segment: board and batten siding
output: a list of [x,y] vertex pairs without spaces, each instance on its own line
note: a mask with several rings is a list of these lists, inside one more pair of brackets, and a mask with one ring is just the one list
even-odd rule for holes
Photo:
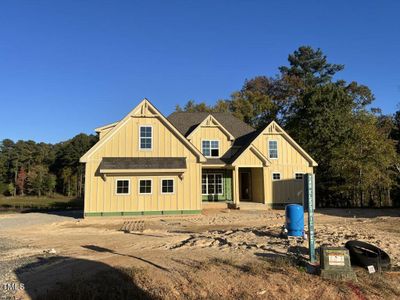
[[[86,163],[85,200],[85,213],[153,211],[201,210],[201,165],[194,154],[182,143],[174,132],[170,130],[156,117],[131,116],[122,127],[114,133],[109,133],[102,138],[110,138],[91,155]],[[182,179],[176,174],[153,173],[149,174],[107,174],[105,181],[99,173],[99,165],[103,157],[186,157],[187,169],[184,173]],[[153,138],[152,150],[139,150],[139,125],[147,125],[152,126]],[[130,179],[130,195],[115,195],[116,178]],[[152,195],[139,195],[138,186],[140,178],[147,179],[152,179]],[[174,194],[161,194],[161,178],[174,178]]]
[[110,132],[113,128],[115,126],[111,126],[113,127],[110,127],[106,129],[100,131],[98,135],[99,137],[99,139],[101,139],[106,136],[106,134]]
[[202,151],[202,140],[219,140],[219,154],[221,158],[226,152],[230,150],[232,143],[229,138],[219,127],[215,126],[200,126],[191,136],[190,140],[193,145],[200,151]]
[[261,168],[252,168],[251,171],[252,192],[252,201],[255,202],[263,203],[264,201],[264,194],[263,173],[263,169]]
[[[247,149],[234,163],[239,167],[263,167],[264,191],[265,203],[270,205],[292,203],[301,203],[303,199],[303,180],[295,180],[295,173],[314,173],[313,168],[310,163],[289,141],[285,135],[281,132],[275,131],[272,127],[267,127],[252,143],[262,154],[270,160],[270,166],[264,166],[260,159],[251,149]],[[278,150],[278,159],[270,159],[269,154],[268,145],[270,140],[277,140]],[[280,173],[281,179],[276,181],[272,179],[272,173]]]

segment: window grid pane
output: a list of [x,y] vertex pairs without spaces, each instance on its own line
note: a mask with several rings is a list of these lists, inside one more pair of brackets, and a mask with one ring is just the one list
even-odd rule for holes
[[139,189],[141,194],[151,194],[151,189],[152,181],[150,180],[140,180],[140,187]]
[[269,141],[269,157],[272,158],[278,158],[278,150],[277,141]]
[[210,141],[202,141],[202,149],[203,155],[208,156],[210,156]]
[[215,192],[215,185],[214,174],[208,174],[208,194],[214,194]]
[[296,173],[295,175],[295,179],[300,180],[304,179],[303,178],[303,174],[301,173]]
[[173,193],[173,180],[167,179],[163,180],[162,181],[162,193]]
[[117,186],[116,193],[119,194],[128,194],[129,192],[129,180],[117,180]]
[[152,128],[149,126],[145,126],[147,127],[141,127],[140,130],[141,128],[140,135],[142,137],[152,137]]
[[202,177],[202,194],[207,194],[207,175],[203,174]]
[[140,149],[151,149],[152,147],[152,127],[148,126],[142,126],[144,127],[140,127]]
[[218,157],[219,155],[219,141],[211,140],[204,140],[206,141],[202,141],[202,153],[207,157]]
[[218,157],[219,155],[219,149],[211,149],[211,156],[214,157]]
[[280,174],[278,173],[273,173],[273,179],[276,180],[280,180]]
[[221,194],[223,193],[222,176],[221,174],[217,174],[215,175],[216,177],[216,192],[217,194]]
[[208,187],[208,193],[206,194],[210,195],[214,194],[214,185],[213,184],[209,184]]
[[222,195],[223,193],[223,181],[222,174],[214,174],[210,173],[212,174],[203,174],[202,177],[202,194],[205,195]]

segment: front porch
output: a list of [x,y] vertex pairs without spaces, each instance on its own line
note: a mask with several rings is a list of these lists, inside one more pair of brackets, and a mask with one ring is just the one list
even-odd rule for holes
[[244,206],[252,204],[259,204],[265,207],[265,185],[264,183],[265,171],[263,167],[217,167],[213,168],[203,168],[202,173],[202,200],[205,205],[210,206],[208,203],[229,203],[238,208],[242,202]]
[[[259,210],[266,210],[272,208],[266,204],[262,203],[252,202],[243,201],[241,202],[240,203],[240,210],[252,210],[250,211]],[[226,202],[222,201],[216,202],[203,201],[202,205],[202,209],[204,210],[211,209],[222,209],[231,208],[233,204],[233,202]]]

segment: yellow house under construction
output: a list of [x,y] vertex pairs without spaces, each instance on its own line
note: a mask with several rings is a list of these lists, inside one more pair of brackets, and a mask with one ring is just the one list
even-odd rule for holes
[[120,121],[96,129],[100,140],[79,160],[86,165],[85,178],[85,199],[84,210],[85,216],[118,216],[172,214],[193,214],[201,212],[203,201],[222,201],[239,208],[241,202],[258,202],[270,207],[278,207],[290,203],[301,203],[303,199],[303,173],[313,173],[317,164],[275,121],[257,131],[229,113],[196,113],[174,112],[167,119],[145,98]]

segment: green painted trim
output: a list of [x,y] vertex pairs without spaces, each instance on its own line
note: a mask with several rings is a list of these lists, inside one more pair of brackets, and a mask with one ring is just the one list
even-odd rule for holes
[[143,211],[143,215],[157,215],[162,214],[162,210],[161,212],[157,211]]
[[142,212],[121,212],[121,215],[124,216],[135,216],[142,215]]
[[170,210],[166,211],[139,211],[117,212],[85,212],[84,215],[86,217],[93,217],[124,216],[136,216],[157,215],[177,215],[196,214],[200,214],[202,210]]
[[117,216],[120,215],[116,212],[102,212],[101,211],[100,216]]
[[179,211],[163,211],[162,214],[165,215],[172,215],[181,214],[181,212]]
[[223,184],[224,191],[223,195],[216,195],[212,196],[206,195],[202,195],[202,201],[205,202],[220,202],[231,201],[232,199],[232,170],[222,169],[202,169],[202,174],[217,173],[221,173],[223,174],[223,178],[224,186]]

